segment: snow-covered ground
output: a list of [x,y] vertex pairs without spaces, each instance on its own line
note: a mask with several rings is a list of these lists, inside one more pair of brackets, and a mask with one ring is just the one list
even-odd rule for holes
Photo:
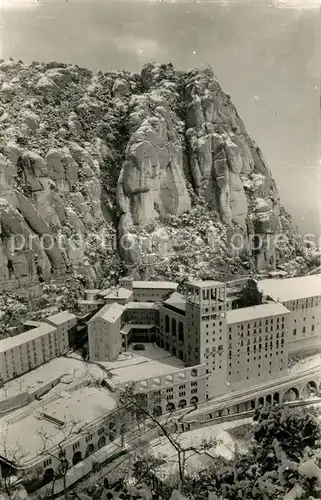
[[301,359],[298,360],[294,365],[289,368],[288,372],[289,376],[293,376],[295,375],[314,368],[320,365],[321,367],[321,354],[316,354],[305,358]]
[[[191,474],[204,469],[212,462],[212,458],[221,456],[228,460],[233,458],[236,444],[240,452],[247,450],[247,444],[245,440],[236,438],[230,433],[231,429],[245,425],[252,425],[252,419],[248,418],[232,422],[226,422],[210,426],[197,429],[180,434],[176,439],[183,449],[194,448],[186,452],[185,456],[186,460],[186,473]],[[168,477],[178,471],[178,458],[175,449],[164,435],[152,441],[149,446],[150,451],[157,457],[163,458],[167,463],[158,469],[158,477]],[[209,442],[213,439],[213,445],[208,449],[202,451],[202,446],[205,441]]]
[[[105,373],[98,366],[86,363],[70,357],[63,357],[61,356],[54,359],[17,378],[6,383],[0,390],[0,401],[16,396],[24,392],[33,392],[45,386],[51,382],[60,378],[62,382],[59,386],[60,388],[71,382],[78,380],[86,379],[105,378]],[[58,391],[56,386],[54,392]]]

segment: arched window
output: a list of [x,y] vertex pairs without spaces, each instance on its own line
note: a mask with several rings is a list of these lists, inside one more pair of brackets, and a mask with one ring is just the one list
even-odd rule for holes
[[172,326],[171,332],[172,336],[175,336],[176,338],[177,332],[177,326],[176,319],[174,318],[172,318],[172,322],[171,326]]
[[94,447],[93,443],[91,443],[87,446],[85,454],[85,457],[87,457],[93,453],[94,451]]
[[43,484],[47,484],[53,481],[54,475],[54,469],[52,468],[50,468],[45,470],[43,478]]
[[72,460],[73,465],[75,465],[81,461],[82,460],[82,456],[80,451],[78,451],[74,453]]
[[156,417],[161,416],[162,414],[162,410],[161,406],[156,406],[153,411],[153,416]]
[[297,388],[294,387],[292,388],[287,390],[284,395],[283,400],[283,402],[290,401],[294,401],[299,399],[299,390],[298,392]]
[[175,410],[175,406],[174,403],[170,402],[168,404],[167,402],[166,408],[166,412],[173,412]]
[[198,402],[198,398],[195,396],[193,396],[190,401],[191,406],[192,405],[196,405]]
[[99,440],[98,441],[98,449],[99,449],[106,445],[106,437],[104,436],[100,436]]
[[169,333],[170,329],[170,323],[168,315],[165,315],[165,333]]

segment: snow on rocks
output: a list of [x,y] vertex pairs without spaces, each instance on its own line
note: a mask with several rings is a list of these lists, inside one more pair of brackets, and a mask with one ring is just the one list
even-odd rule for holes
[[130,87],[128,83],[125,79],[117,78],[114,83],[112,90],[113,95],[116,97],[120,97],[129,96],[130,94]]
[[10,116],[8,112],[3,112],[0,117],[0,122],[3,123],[9,120]]
[[72,82],[73,78],[71,73],[69,69],[67,68],[54,68],[46,71],[46,77],[53,81],[55,84],[62,88],[66,86],[68,84]]
[[182,495],[178,490],[174,490],[172,493],[170,500],[188,500],[187,497]]
[[31,111],[27,110],[26,109],[23,113],[22,118],[23,122],[32,130],[36,130],[39,126],[39,118],[36,114]]
[[302,463],[298,468],[298,472],[303,476],[310,479],[315,479],[318,485],[321,487],[321,470],[315,462],[313,458]]
[[304,493],[304,491],[302,487],[298,484],[296,484],[283,498],[283,500],[296,500],[301,499]]
[[41,76],[36,84],[36,89],[44,91],[54,91],[58,90],[58,87],[53,80],[45,76]]
[[270,211],[272,208],[272,202],[269,200],[268,200],[261,198],[256,198],[255,201],[255,208],[256,212],[263,212]]
[[13,86],[6,82],[3,82],[1,86],[0,92],[3,94],[7,95],[12,93],[14,89]]

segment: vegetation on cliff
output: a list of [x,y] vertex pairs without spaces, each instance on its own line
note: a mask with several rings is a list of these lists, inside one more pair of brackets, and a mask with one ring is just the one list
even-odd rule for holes
[[[0,62],[0,272],[2,292],[31,296],[34,305],[43,294],[42,285],[62,281],[66,275],[80,279],[86,287],[97,286],[103,280],[114,283],[120,274],[130,272],[144,278],[173,278],[181,282],[189,276],[224,278],[231,275],[286,263],[292,274],[303,271],[317,259],[313,246],[305,245],[295,226],[280,204],[275,183],[259,149],[250,137],[229,96],[224,93],[210,67],[184,72],[175,70],[171,64],[146,64],[140,74],[123,71],[93,74],[86,69],[58,62],[25,64],[10,60]],[[275,241],[279,232],[286,237],[281,246]],[[253,240],[261,244],[254,248]]]

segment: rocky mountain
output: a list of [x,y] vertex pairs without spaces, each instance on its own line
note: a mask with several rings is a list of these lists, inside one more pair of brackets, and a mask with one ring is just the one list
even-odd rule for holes
[[[281,206],[277,188],[260,150],[249,136],[241,119],[229,96],[224,93],[211,68],[201,68],[186,72],[175,70],[171,64],[146,64],[140,74],[122,71],[95,74],[81,67],[57,63],[33,63],[28,65],[10,60],[0,62],[0,279],[2,292],[23,291],[34,295],[41,294],[41,284],[64,279],[70,273],[79,273],[87,286],[94,286],[102,279],[112,280],[127,267],[144,278],[167,277],[179,279],[191,274],[201,278],[223,276],[246,269],[265,269],[301,256],[304,264],[306,256],[300,237],[289,216]],[[275,239],[280,232],[287,237],[281,245],[276,245]]]

